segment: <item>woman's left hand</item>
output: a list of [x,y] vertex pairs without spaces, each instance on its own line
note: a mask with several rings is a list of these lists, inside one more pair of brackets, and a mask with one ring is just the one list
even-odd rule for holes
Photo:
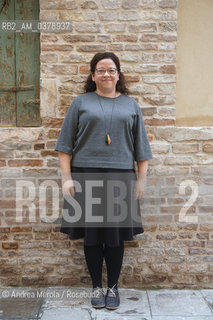
[[136,199],[140,200],[144,195],[145,190],[146,180],[144,177],[143,179],[139,179],[136,181],[134,193],[135,197],[135,200],[138,200]]

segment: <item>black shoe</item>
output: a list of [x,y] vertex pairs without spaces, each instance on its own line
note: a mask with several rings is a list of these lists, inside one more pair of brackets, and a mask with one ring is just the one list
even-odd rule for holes
[[94,308],[101,308],[105,307],[105,297],[104,293],[103,288],[97,287],[98,288],[93,288],[92,293],[91,303]]
[[117,309],[119,307],[120,303],[120,299],[118,290],[114,288],[115,284],[112,288],[107,288],[107,293],[105,299],[105,305],[107,309],[112,310]]

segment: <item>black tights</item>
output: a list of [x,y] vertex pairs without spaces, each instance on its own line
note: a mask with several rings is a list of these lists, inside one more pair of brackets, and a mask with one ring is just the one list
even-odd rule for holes
[[84,252],[87,265],[92,280],[93,288],[98,287],[96,286],[102,287],[102,274],[103,258],[105,258],[106,265],[107,269],[107,284],[109,288],[113,287],[114,285],[117,290],[117,284],[121,269],[122,265],[124,250],[124,241],[120,241],[120,246],[112,247],[107,246],[102,244],[100,244],[93,246],[88,246],[84,245]]

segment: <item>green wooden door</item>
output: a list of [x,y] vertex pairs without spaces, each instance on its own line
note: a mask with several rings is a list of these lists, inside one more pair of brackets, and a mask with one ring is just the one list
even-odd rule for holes
[[[39,96],[40,60],[40,38],[39,33],[27,32],[1,32],[0,35],[0,117],[0,126],[36,126],[40,125],[40,103]],[[0,15],[0,20],[39,20],[39,0],[7,0],[8,4],[3,10]],[[0,0],[0,9],[4,3],[6,0]]]

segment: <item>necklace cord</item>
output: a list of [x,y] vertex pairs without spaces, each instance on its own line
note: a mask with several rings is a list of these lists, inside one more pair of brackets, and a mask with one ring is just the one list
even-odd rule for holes
[[110,125],[108,133],[107,134],[106,119],[104,109],[102,105],[100,96],[98,94],[98,100],[104,116],[104,123],[105,129],[106,141],[108,145],[111,143],[110,132],[111,134],[112,122],[112,117],[115,106],[115,97],[113,100],[112,110],[111,112]]

